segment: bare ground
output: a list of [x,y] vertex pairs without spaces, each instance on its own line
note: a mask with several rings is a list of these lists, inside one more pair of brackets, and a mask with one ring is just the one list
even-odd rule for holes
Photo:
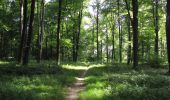
[[86,68],[81,75],[80,77],[76,77],[76,81],[72,86],[68,88],[67,97],[66,95],[66,100],[77,100],[78,98],[78,94],[85,89],[84,81],[87,70]]

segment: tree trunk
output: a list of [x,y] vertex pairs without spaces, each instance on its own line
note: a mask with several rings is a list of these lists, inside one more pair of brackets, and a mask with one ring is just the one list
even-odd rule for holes
[[106,25],[106,52],[107,64],[109,61],[109,53],[108,46],[109,42],[107,41],[109,41],[108,37],[109,39],[108,35],[108,31],[107,24]]
[[118,13],[117,18],[118,16],[118,26],[119,40],[119,63],[123,62],[122,61],[122,46],[120,45],[122,45],[121,32],[121,28],[120,15],[120,2],[121,1],[117,0]]
[[101,61],[103,64],[103,58],[102,60],[103,56],[103,44],[101,39],[101,52],[100,50],[101,54]]
[[23,2],[24,4],[23,0],[20,0],[20,33],[22,37],[23,24]]
[[75,37],[76,33],[75,35],[76,32],[74,28],[75,28],[75,25],[73,25],[73,35],[72,39],[73,43],[72,52],[73,62],[76,62],[76,35]]
[[169,71],[168,71],[170,74],[170,1],[168,0],[167,1],[167,10],[166,23],[166,32],[167,46],[168,59],[169,67]]
[[19,48],[18,57],[18,63],[22,63],[23,54],[26,37],[27,25],[27,12],[28,6],[27,8],[28,3],[27,0],[24,0],[24,4],[23,13],[23,26],[21,35],[21,39]]
[[112,29],[111,28],[112,34],[112,62],[114,63],[115,58],[114,60],[115,56],[115,49],[114,45],[115,47],[114,34],[115,34],[114,31],[115,26],[114,25],[114,19],[112,13],[111,14],[112,19],[113,17]]
[[60,28],[61,18],[62,4],[62,0],[59,0],[58,2],[59,4],[58,9],[58,13],[57,26],[57,32],[56,36],[57,34],[56,40],[57,38],[57,43],[56,47],[57,55],[56,56],[57,64],[59,64],[59,57],[60,49],[59,51],[60,47]]
[[138,0],[132,0],[133,12],[133,24],[132,22],[133,30],[133,68],[136,69],[138,65]]
[[75,60],[77,63],[78,57],[79,45],[80,35],[81,31],[81,27],[82,13],[82,8],[79,12],[78,23],[78,31],[76,39],[76,51]]
[[46,51],[45,49],[46,53],[45,58],[48,59],[49,59],[48,54],[48,37],[46,35],[45,41]]
[[153,2],[155,1],[155,3],[153,3],[153,14],[154,19],[155,33],[155,49],[154,47],[155,55],[155,60],[156,62],[154,63],[158,63],[158,43],[159,39],[158,32],[159,31],[158,24],[158,0],[155,0]]
[[97,14],[96,18],[97,16],[96,20],[96,24],[97,24],[96,28],[96,32],[97,42],[96,40],[97,44],[97,60],[99,60],[99,37],[98,39],[99,31],[99,2],[97,0]]
[[92,41],[93,46],[92,55],[96,54],[94,53],[95,51],[95,44],[94,46],[95,40],[95,33],[94,29],[95,31],[94,27],[94,23],[93,23],[92,36],[93,40]]
[[131,25],[130,22],[130,18],[129,18],[127,23],[128,31],[128,51],[127,56],[128,54],[127,59],[127,64],[129,65],[131,61],[131,54],[132,56],[131,49],[132,49],[131,44],[131,38],[130,25]]
[[42,0],[41,3],[41,7],[40,20],[40,31],[38,37],[39,35],[38,40],[38,60],[37,60],[39,64],[42,58],[42,45],[44,30],[44,10],[45,12],[44,8],[45,0]]
[[132,24],[131,25],[132,21],[130,13],[130,6],[128,2],[126,1],[128,0],[125,0],[127,12],[128,12],[127,16],[128,16],[127,24],[128,30],[128,43],[129,41],[128,46],[127,60],[127,62],[128,66],[129,65],[131,61],[132,56],[131,49],[132,49],[131,44],[131,32],[130,27]]
[[31,10],[30,17],[29,26],[28,35],[26,39],[26,46],[24,50],[23,64],[23,65],[27,65],[28,64],[28,60],[30,52],[32,38],[33,32],[33,28],[34,14],[35,4],[35,0],[31,0]]

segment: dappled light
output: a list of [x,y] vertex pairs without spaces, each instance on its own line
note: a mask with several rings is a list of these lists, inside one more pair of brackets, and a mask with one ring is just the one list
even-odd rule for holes
[[170,0],[0,0],[0,100],[170,100]]

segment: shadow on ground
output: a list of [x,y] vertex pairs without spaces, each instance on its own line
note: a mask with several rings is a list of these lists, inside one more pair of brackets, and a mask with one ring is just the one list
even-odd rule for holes
[[88,71],[86,75],[86,79],[85,82],[86,86],[86,90],[80,94],[79,99],[80,100],[168,100],[170,99],[169,94],[170,96],[170,77],[163,75],[166,71],[167,70],[162,68],[156,69],[148,67],[144,67],[137,71],[133,70],[130,66],[127,66],[122,64],[121,66],[114,65],[108,65],[91,67]]
[[72,85],[75,81],[75,77],[79,76],[84,69],[78,68],[81,65],[75,64],[67,64],[67,66],[66,67],[60,66],[56,66],[55,64],[51,64],[47,63],[41,64],[32,63],[26,67],[24,67],[20,66],[15,63],[2,63],[1,61],[0,66],[0,100],[64,100],[66,93],[67,86],[68,87]]

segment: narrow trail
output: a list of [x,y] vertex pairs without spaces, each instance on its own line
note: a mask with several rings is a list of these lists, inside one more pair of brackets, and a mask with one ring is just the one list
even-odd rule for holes
[[72,85],[74,86],[69,87],[68,90],[66,98],[66,100],[77,100],[78,98],[79,93],[85,89],[84,80],[85,80],[85,76],[87,72],[88,68],[86,68],[80,76],[76,78],[76,82]]

